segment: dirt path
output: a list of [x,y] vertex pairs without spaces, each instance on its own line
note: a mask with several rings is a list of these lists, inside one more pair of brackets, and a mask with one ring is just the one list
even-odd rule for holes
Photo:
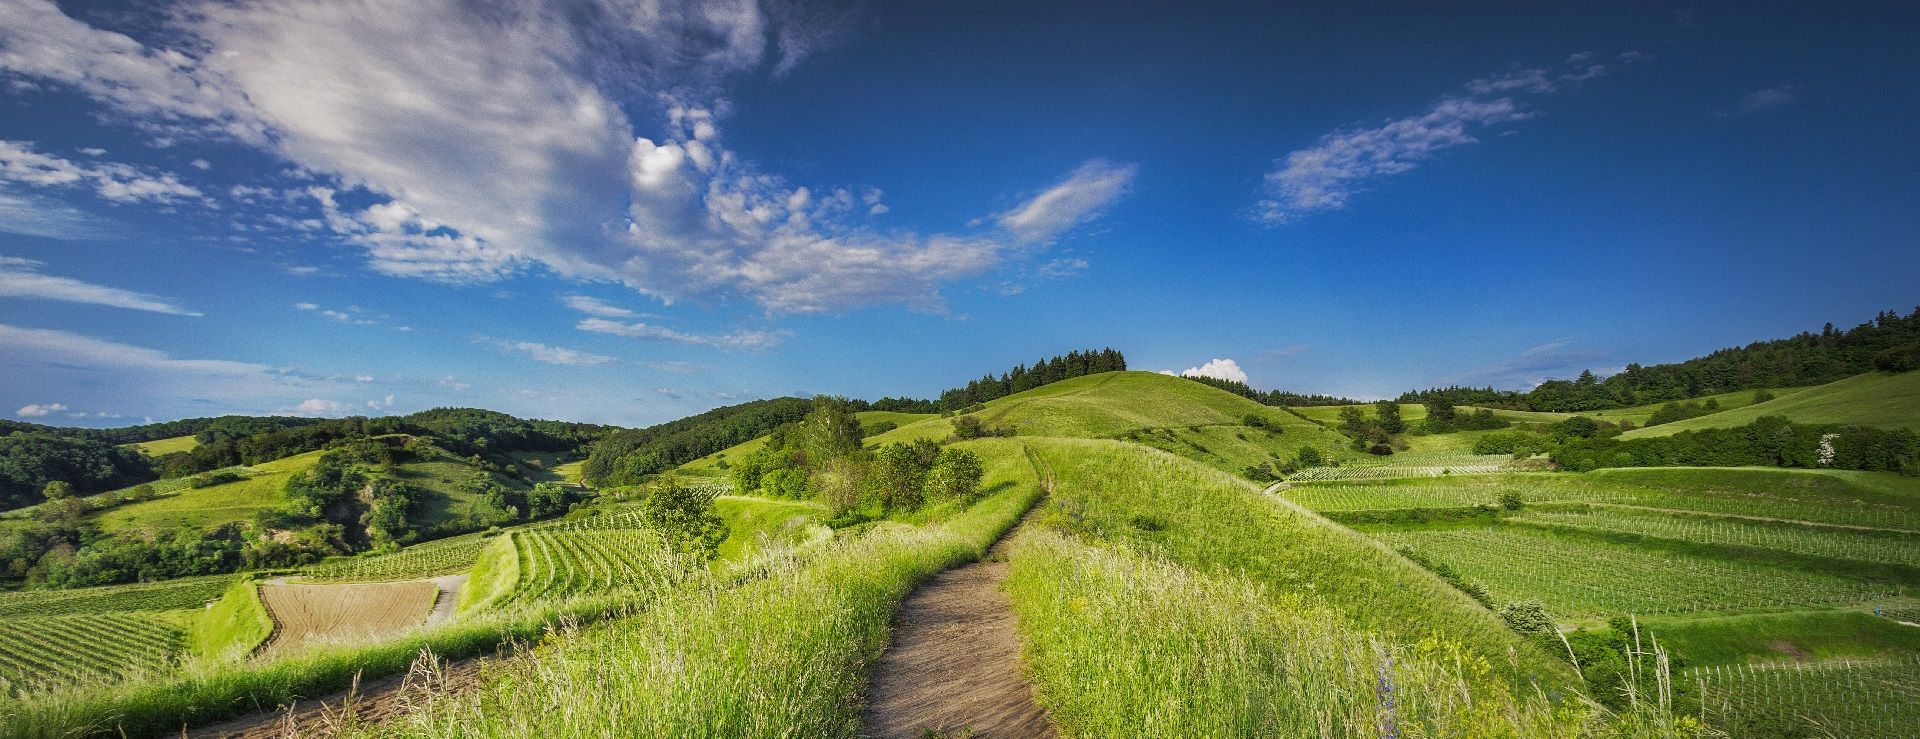
[[453,617],[460,593],[468,579],[468,575],[464,573],[433,578],[428,580],[438,588],[438,593],[432,609],[426,620],[427,625],[442,623]]
[[[984,561],[945,571],[923,584],[903,603],[892,634],[892,641],[871,676],[863,719],[866,737],[919,739],[932,736],[978,739],[993,737],[1053,737],[1057,735],[1047,713],[1034,702],[1033,689],[1023,672],[1016,618],[1001,586],[1007,575],[1006,550],[1011,534],[998,541]],[[1052,493],[1052,478],[1035,458],[1045,492]],[[1041,507],[1037,503],[1020,522],[1022,527]]]

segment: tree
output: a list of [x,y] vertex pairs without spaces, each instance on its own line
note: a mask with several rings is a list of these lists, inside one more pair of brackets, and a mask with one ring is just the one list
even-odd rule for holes
[[1427,421],[1430,426],[1438,429],[1444,428],[1453,422],[1456,416],[1456,410],[1454,404],[1450,401],[1443,398],[1426,401],[1425,405],[1427,410]]
[[1388,434],[1400,434],[1406,429],[1401,417],[1399,405],[1396,401],[1388,400],[1383,400],[1376,403],[1376,413],[1380,428]]
[[812,410],[804,417],[797,428],[797,445],[803,455],[807,466],[815,469],[831,460],[860,450],[862,435],[859,422],[845,398],[821,396],[814,399]]
[[984,471],[980,458],[971,451],[953,447],[942,450],[929,472],[926,483],[927,496],[931,499],[969,502],[976,492]]
[[973,415],[961,415],[952,420],[955,439],[966,440],[988,435],[988,431],[984,428],[981,419]]
[[1324,462],[1322,454],[1315,447],[1302,445],[1297,452],[1296,460],[1300,468],[1308,468],[1321,466]]
[[868,465],[854,458],[845,456],[829,461],[811,476],[809,483],[813,496],[827,505],[831,514],[837,516],[861,507],[863,493],[867,490]]
[[75,493],[73,486],[65,481],[56,480],[46,483],[42,492],[44,498],[49,501],[60,501],[73,497]]
[[718,555],[720,545],[729,534],[724,520],[715,512],[713,502],[716,493],[710,489],[703,490],[680,485],[677,481],[670,478],[652,492],[641,505],[641,519],[651,528],[657,532],[676,550],[711,560]]
[[921,439],[934,448],[934,456],[930,457],[915,445],[900,443],[889,444],[877,451],[871,471],[871,483],[880,502],[889,510],[916,510],[924,501],[924,490],[927,476],[938,453],[938,445]]

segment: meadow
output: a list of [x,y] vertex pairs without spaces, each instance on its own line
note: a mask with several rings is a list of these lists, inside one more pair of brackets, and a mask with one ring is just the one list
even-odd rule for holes
[[1670,435],[1681,431],[1704,428],[1729,428],[1747,425],[1764,416],[1783,416],[1795,422],[1813,424],[1852,424],[1893,428],[1920,426],[1920,371],[1895,374],[1872,372],[1778,396],[1769,401],[1628,432],[1626,438]]

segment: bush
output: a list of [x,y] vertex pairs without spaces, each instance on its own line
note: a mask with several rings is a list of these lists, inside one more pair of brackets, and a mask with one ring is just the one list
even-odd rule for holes
[[1556,623],[1548,614],[1540,601],[1530,599],[1510,603],[1500,608],[1498,612],[1500,616],[1515,632],[1525,635],[1549,634],[1557,629]]
[[1915,342],[1882,351],[1874,357],[1874,366],[1878,371],[1893,373],[1904,372],[1920,369],[1920,342]]

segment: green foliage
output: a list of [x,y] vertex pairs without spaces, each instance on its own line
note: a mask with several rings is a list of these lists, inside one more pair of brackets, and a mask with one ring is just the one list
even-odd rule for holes
[[154,479],[155,474],[149,460],[139,451],[96,439],[66,436],[49,429],[0,435],[0,511],[41,503],[49,483],[61,482],[73,493],[86,494],[123,487]]
[[712,489],[683,486],[672,479],[653,489],[641,506],[641,519],[664,537],[669,547],[710,560],[718,555],[720,545],[728,536],[728,524],[715,513],[714,501],[715,495]]
[[1471,450],[1475,455],[1511,455],[1517,458],[1524,458],[1549,451],[1552,446],[1552,439],[1547,435],[1525,431],[1508,431],[1483,435],[1475,440]]
[[1499,608],[1498,615],[1516,632],[1530,637],[1549,636],[1557,630],[1557,624],[1548,614],[1543,604],[1537,600],[1528,599],[1509,603]]
[[1892,373],[1909,372],[1920,368],[1920,340],[1884,350],[1874,356],[1874,369],[1883,372]]
[[1383,400],[1375,403],[1377,423],[1384,432],[1391,435],[1402,433],[1406,427],[1404,422],[1401,418],[1399,403],[1389,400]]
[[924,503],[927,476],[940,454],[940,446],[931,440],[918,439],[908,443],[893,443],[882,447],[876,452],[869,480],[881,505],[888,510],[916,510]]
[[0,591],[0,619],[30,616],[72,615],[120,612],[148,612],[199,608],[208,602],[219,598],[233,580],[229,575],[170,579],[158,582],[69,589]]
[[595,444],[583,468],[585,479],[593,485],[636,485],[646,477],[766,434],[781,425],[797,421],[808,413],[813,404],[805,399],[788,397],[757,401],[719,408],[690,417],[642,429],[621,431],[608,435]]
[[[1582,471],[1608,467],[1663,466],[1767,466],[1920,472],[1920,436],[1907,429],[1886,430],[1868,427],[1796,424],[1783,417],[1763,417],[1742,428],[1688,430],[1669,436],[1626,439],[1598,435],[1588,438],[1575,436],[1551,451],[1552,460],[1566,469]],[[1577,417],[1562,423],[1570,424],[1583,418]]]
[[956,447],[948,447],[939,453],[926,477],[925,487],[927,497],[936,501],[953,501],[968,505],[973,501],[985,470],[978,455],[967,449]]

